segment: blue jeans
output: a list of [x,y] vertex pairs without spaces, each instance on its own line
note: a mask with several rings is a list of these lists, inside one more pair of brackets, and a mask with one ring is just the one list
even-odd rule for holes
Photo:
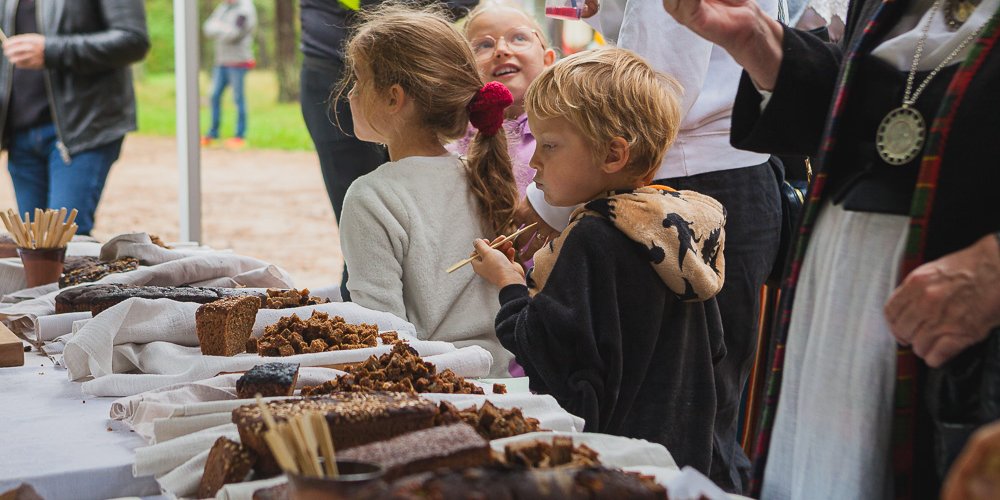
[[211,95],[211,109],[212,113],[211,126],[207,136],[213,138],[218,138],[221,118],[221,100],[223,92],[228,85],[232,87],[234,101],[237,109],[237,124],[235,137],[244,138],[246,133],[247,121],[246,107],[244,93],[244,80],[248,69],[241,67],[215,66],[213,73],[213,89]]
[[8,169],[12,179],[20,213],[33,212],[35,208],[77,208],[78,214],[75,222],[78,226],[77,234],[89,235],[94,224],[94,215],[112,164],[118,159],[123,141],[121,138],[108,144],[74,154],[69,165],[64,162],[56,146],[58,139],[53,125],[49,124],[14,134],[10,142]]

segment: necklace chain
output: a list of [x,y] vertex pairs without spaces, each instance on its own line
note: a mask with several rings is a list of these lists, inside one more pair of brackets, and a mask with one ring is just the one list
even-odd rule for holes
[[921,83],[913,94],[911,94],[919,62],[921,58],[925,43],[929,35],[930,28],[934,17],[941,4],[942,0],[935,0],[929,12],[929,18],[923,29],[921,36],[918,40],[916,50],[908,76],[904,93],[903,106],[907,107],[913,105],[923,91],[934,77],[971,42],[977,38],[989,23],[989,19],[967,37],[940,63],[930,73]]

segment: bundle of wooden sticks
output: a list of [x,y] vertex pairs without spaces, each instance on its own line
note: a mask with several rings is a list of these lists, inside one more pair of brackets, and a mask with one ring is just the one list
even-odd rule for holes
[[[323,414],[319,412],[308,412],[295,415],[284,422],[276,422],[258,393],[257,402],[266,426],[264,437],[279,466],[287,473],[319,478],[337,478],[339,474],[336,463],[334,446],[331,433]],[[320,455],[324,458],[322,465],[319,459]]]
[[45,210],[35,209],[33,222],[29,212],[25,212],[23,219],[10,208],[6,213],[0,212],[0,216],[7,230],[13,237],[18,247],[29,249],[45,249],[65,247],[75,234],[78,228],[74,222],[78,212],[75,208],[71,210],[67,220],[67,208],[62,208],[58,210],[49,209]]

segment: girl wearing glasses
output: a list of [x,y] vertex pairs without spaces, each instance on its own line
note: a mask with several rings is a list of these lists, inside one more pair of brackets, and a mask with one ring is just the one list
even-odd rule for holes
[[[520,202],[517,210],[535,214],[530,204],[525,198],[526,189],[534,177],[534,170],[528,165],[535,148],[535,139],[529,128],[523,105],[523,99],[528,87],[545,68],[555,63],[556,52],[549,47],[541,28],[536,20],[518,6],[496,1],[484,1],[471,12],[465,25],[465,33],[475,56],[479,71],[484,81],[496,81],[504,84],[511,92],[514,102],[506,111],[504,127]],[[467,153],[474,130],[470,129],[464,138],[448,146],[451,151],[461,154]],[[532,221],[540,223],[536,237],[545,237],[556,234],[544,221],[536,216]],[[530,258],[530,253],[525,252],[524,257]],[[565,215],[568,220],[570,208]],[[533,235],[525,234],[524,239]]]

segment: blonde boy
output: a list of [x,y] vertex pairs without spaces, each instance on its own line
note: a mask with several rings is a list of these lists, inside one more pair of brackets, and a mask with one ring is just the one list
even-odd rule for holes
[[716,402],[713,367],[725,354],[720,317],[713,297],[723,285],[724,210],[716,200],[696,193],[647,184],[676,135],[679,122],[678,85],[629,50],[604,49],[574,54],[544,71],[529,87],[525,100],[529,123],[538,143],[530,165],[537,170],[535,180],[549,204],[564,206],[582,205],[560,237],[535,254],[533,270],[528,276],[514,260],[511,245],[492,251],[484,239],[474,243],[483,260],[473,262],[475,272],[499,288],[501,309],[496,318],[496,334],[505,348],[513,352],[529,377],[532,390],[553,395],[565,408],[586,420],[586,430],[640,438],[665,445],[680,465],[692,465],[707,474],[711,465]]

